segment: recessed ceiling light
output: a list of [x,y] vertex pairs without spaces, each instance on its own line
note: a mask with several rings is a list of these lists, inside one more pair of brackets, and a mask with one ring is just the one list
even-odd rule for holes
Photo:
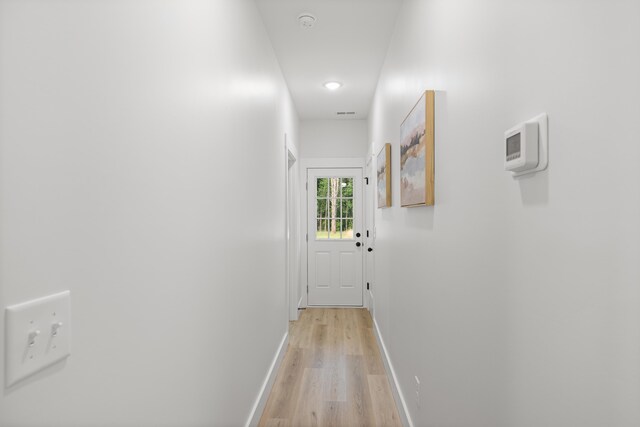
[[333,91],[339,89],[342,85],[342,83],[335,81],[325,82],[324,87],[326,88]]

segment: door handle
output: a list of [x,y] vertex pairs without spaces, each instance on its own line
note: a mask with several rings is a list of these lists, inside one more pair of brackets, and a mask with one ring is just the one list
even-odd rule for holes
[[373,250],[374,249],[370,247],[366,250],[368,250],[368,252],[372,252]]
[[356,242],[356,246],[359,247],[361,246],[361,243],[360,242]]

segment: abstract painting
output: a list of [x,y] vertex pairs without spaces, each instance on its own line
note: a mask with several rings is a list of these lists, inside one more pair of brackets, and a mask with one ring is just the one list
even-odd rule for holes
[[391,207],[391,164],[390,160],[391,152],[391,144],[387,142],[377,156],[377,195],[378,201],[377,208]]
[[434,113],[435,91],[425,91],[401,125],[400,134],[400,164],[401,206],[405,207],[434,205],[434,133],[435,117]]

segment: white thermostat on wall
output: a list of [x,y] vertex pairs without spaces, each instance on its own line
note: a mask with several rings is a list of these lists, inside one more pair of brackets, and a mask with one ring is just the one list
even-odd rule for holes
[[518,125],[506,131],[504,135],[505,155],[505,170],[512,171],[514,176],[518,176],[546,169],[548,162],[548,119],[546,114],[542,114],[534,118]]

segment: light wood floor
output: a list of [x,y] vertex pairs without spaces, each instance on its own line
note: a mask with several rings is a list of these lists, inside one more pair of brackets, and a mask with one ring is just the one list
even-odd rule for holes
[[354,426],[402,426],[373,332],[371,317],[366,309],[334,309],[310,308],[302,311],[299,320],[291,323],[289,346],[259,424],[261,427]]

